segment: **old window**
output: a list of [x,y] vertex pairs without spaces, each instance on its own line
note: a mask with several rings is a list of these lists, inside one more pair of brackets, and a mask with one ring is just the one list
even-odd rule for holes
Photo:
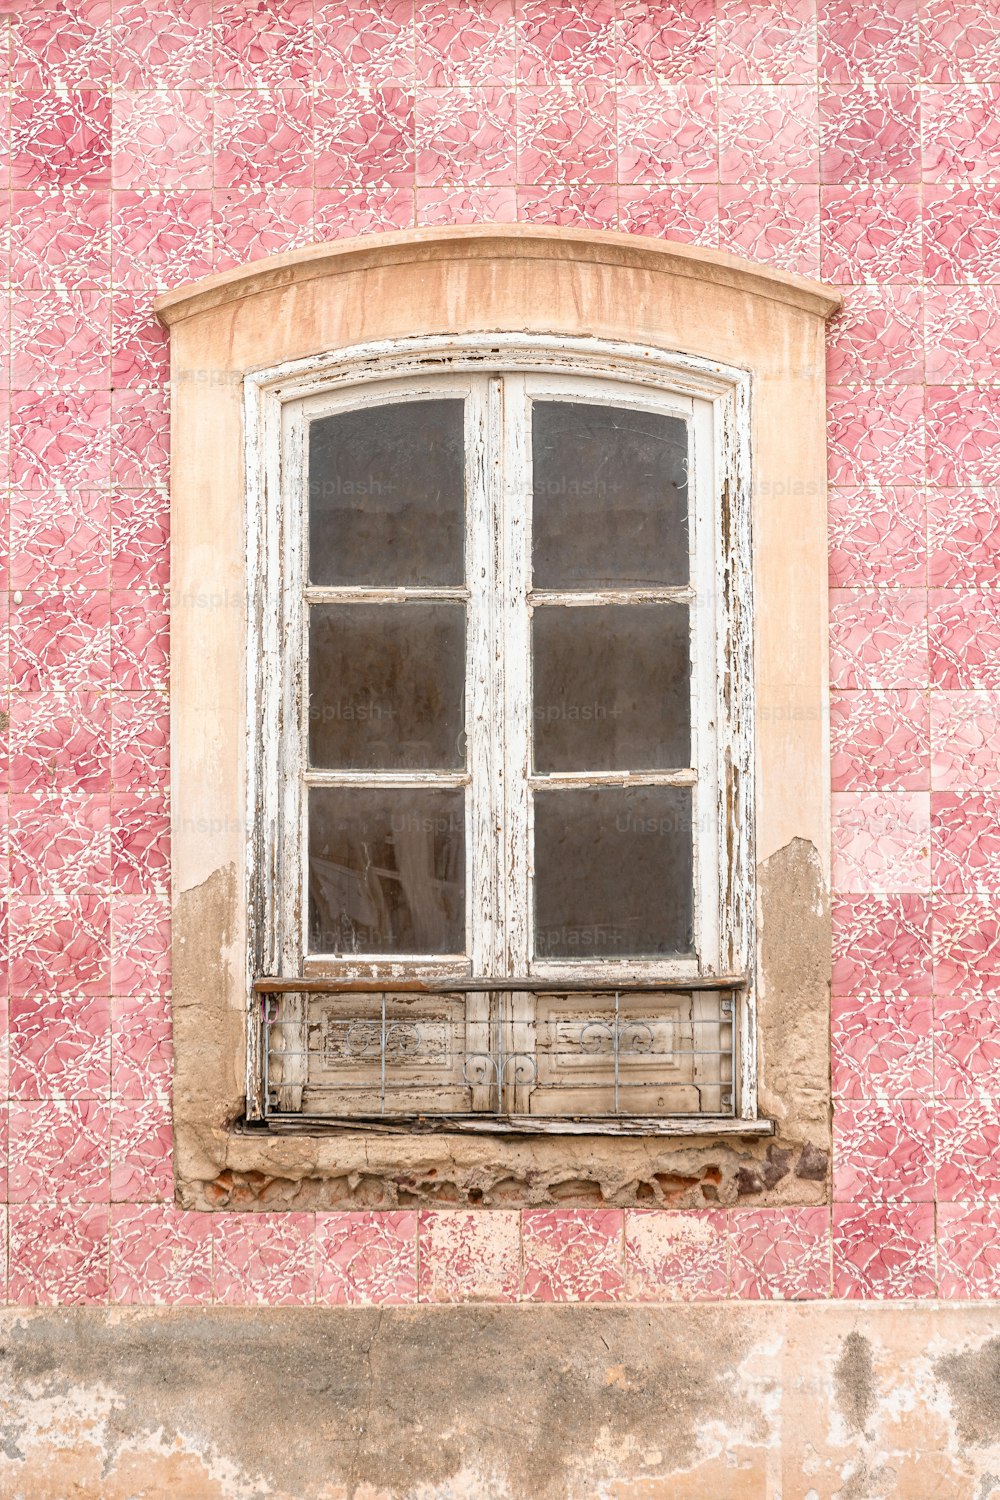
[[263,663],[252,721],[262,737],[250,816],[261,818],[260,867],[279,866],[260,888],[261,1114],[271,1121],[323,1117],[548,1129],[600,1121],[603,1128],[654,1131],[679,1116],[734,1116],[742,1085],[736,1039],[753,989],[748,924],[752,900],[750,632],[751,552],[734,464],[740,417],[734,406],[728,450],[714,404],[658,371],[619,357],[613,380],[596,353],[510,343],[425,357],[422,378],[368,378],[286,404],[281,440],[278,529],[261,539],[259,591],[275,649]]
[[824,321],[839,299],[822,285],[705,249],[609,233],[501,225],[390,234],[309,247],[165,293],[157,305],[171,332],[173,1121],[178,1200],[190,1207],[662,1202],[682,1182],[685,1206],[732,1201],[752,1181],[768,1203],[824,1202],[829,1130],[829,788],[826,703]]

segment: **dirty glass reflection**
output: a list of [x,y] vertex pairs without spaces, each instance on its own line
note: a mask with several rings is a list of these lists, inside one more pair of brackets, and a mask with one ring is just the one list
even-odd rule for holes
[[309,686],[309,727],[310,761],[314,767],[376,769],[456,769],[464,766],[465,610],[461,603],[408,602],[385,605],[357,603],[313,605],[310,611]]
[[312,422],[309,433],[309,579],[319,585],[428,586],[460,586],[464,579],[465,490],[464,453],[464,401],[457,398],[396,403],[336,414]]
[[460,953],[465,951],[465,867],[464,798],[461,790],[314,788],[309,793],[308,923],[310,951],[317,953]]
[[535,956],[541,958],[616,958],[690,955],[693,951],[692,846],[692,793],[687,787],[613,787],[537,791],[534,801]]
[[537,401],[532,404],[533,523],[533,583],[536,588],[587,588],[684,585],[689,579],[687,467],[687,430],[683,420],[659,413],[585,403]]
[[552,607],[535,610],[533,621],[533,703],[534,767],[538,772],[677,769],[690,765],[689,611],[686,605],[639,604],[592,607]]

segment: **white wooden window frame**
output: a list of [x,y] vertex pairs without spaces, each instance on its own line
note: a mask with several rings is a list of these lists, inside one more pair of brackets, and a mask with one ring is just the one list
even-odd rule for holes
[[[251,933],[248,975],[385,980],[407,976],[579,978],[582,967],[595,982],[743,973],[748,983],[738,1005],[736,1116],[757,1119],[753,822],[753,673],[750,508],[750,375],[742,370],[668,351],[587,338],[500,334],[410,339],[360,346],[250,374],[245,379],[247,555],[251,626],[248,647],[248,881]],[[306,590],[303,576],[307,526],[306,425],[317,417],[384,401],[449,395],[466,395],[468,503],[475,510],[467,566],[468,598],[468,773],[310,773],[312,784],[466,787],[469,844],[466,859],[468,955],[307,955],[305,907],[306,599],[466,597],[466,590]],[[692,589],[652,591],[668,599],[695,594],[691,703],[695,775],[680,778],[652,773],[569,776],[529,776],[531,698],[528,675],[530,520],[529,399],[549,397],[670,411],[690,424]],[[678,783],[701,788],[694,866],[697,960],[547,960],[531,958],[530,785]],[[250,1097],[259,1089],[259,1029],[252,1003],[249,1018]],[[502,733],[493,710],[503,702],[519,716],[513,734]],[[489,787],[502,787],[502,809],[473,799]],[[506,867],[495,858],[497,817],[505,828]],[[509,626],[497,664],[491,646],[500,620]],[[613,600],[614,590],[591,595],[594,604]]]

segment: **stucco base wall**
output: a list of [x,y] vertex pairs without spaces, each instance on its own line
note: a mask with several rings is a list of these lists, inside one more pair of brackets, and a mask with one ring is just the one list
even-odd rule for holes
[[1000,1304],[860,1306],[859,1303],[627,1307],[105,1311],[95,1309],[5,1314],[0,1323],[0,1494],[7,1500],[105,1499],[231,1500],[266,1496],[281,1500],[761,1500],[984,1500],[1000,1495]]

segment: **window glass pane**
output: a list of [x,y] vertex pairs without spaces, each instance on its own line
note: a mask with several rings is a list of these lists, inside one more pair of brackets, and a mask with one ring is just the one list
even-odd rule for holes
[[552,606],[535,610],[532,625],[534,767],[538,772],[666,769],[687,767],[690,760],[689,611],[685,605],[644,604],[591,607]]
[[662,787],[614,788],[543,790],[534,796],[535,956],[539,958],[597,958],[692,955],[693,949],[692,795],[690,788]]
[[539,401],[532,404],[533,520],[533,581],[535,588],[552,588],[684,585],[689,578],[687,500],[687,433],[683,420],[659,413],[581,403]]
[[398,403],[337,414],[312,422],[309,434],[309,579],[317,585],[460,586],[464,580],[465,482],[464,459],[464,401],[456,398]]
[[312,788],[309,792],[309,947],[314,953],[460,953],[465,951],[465,866],[464,799],[462,789],[400,789]]
[[309,717],[310,762],[318,768],[451,769],[464,767],[465,607],[459,602],[407,602],[396,604],[313,605],[310,610]]

